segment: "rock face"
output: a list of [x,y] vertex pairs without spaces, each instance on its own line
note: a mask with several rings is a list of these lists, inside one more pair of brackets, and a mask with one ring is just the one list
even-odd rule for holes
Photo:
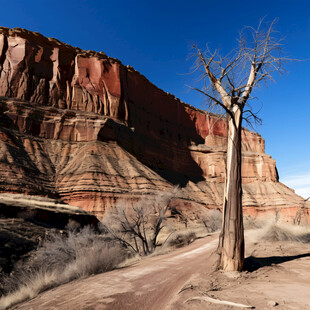
[[[216,208],[221,206],[223,186],[225,175],[225,154],[227,131],[225,120],[194,108],[158,88],[131,67],[122,65],[120,61],[92,51],[84,51],[27,30],[0,28],[0,94],[1,98],[0,153],[0,191],[32,194],[60,198],[73,205],[79,206],[100,216],[119,199],[135,200],[144,195],[155,195],[159,192],[172,189],[174,185],[180,185],[182,189],[175,200],[183,209]],[[242,170],[245,212],[251,214],[268,211],[286,214],[291,218],[304,200],[279,182],[274,160],[264,153],[264,140],[258,133],[243,130],[243,165]]]

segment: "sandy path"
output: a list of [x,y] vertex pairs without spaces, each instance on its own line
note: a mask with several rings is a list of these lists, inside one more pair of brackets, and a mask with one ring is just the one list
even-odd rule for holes
[[226,310],[239,309],[234,307],[216,304],[201,300],[195,300],[184,303],[187,300],[193,297],[209,296],[217,299],[254,306],[258,310],[266,310],[270,309],[285,310],[310,310],[310,243],[306,243],[285,241],[272,241],[260,240],[259,242],[250,240],[257,234],[257,231],[253,231],[254,235],[246,235],[246,256],[254,256],[253,261],[259,265],[254,266],[251,272],[245,271],[238,273],[225,273],[218,271],[212,273],[203,271],[198,274],[193,275],[186,285],[191,285],[192,289],[186,290],[177,295],[178,298],[172,306],[173,310],[200,310],[204,309],[213,310]]
[[209,257],[216,248],[218,240],[218,236],[210,236],[196,241],[190,245],[167,254],[154,257],[149,257],[130,267],[116,270],[69,283],[58,287],[43,293],[37,297],[17,307],[17,309],[85,309],[132,309],[136,310],[161,309],[169,309],[174,300],[173,299],[183,287],[186,282],[194,275],[200,272],[205,272],[209,269],[211,271],[214,258]]

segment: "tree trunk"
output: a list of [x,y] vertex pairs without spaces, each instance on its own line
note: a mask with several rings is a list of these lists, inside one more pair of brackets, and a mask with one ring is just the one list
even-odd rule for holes
[[224,192],[223,211],[223,218],[222,231],[220,236],[219,247],[221,257],[220,262],[220,268],[225,271],[241,271],[244,263],[244,234],[242,208],[242,190],[241,167],[241,135],[242,111],[235,106],[235,111],[232,111],[233,117],[228,116],[228,135],[226,173],[226,179]]

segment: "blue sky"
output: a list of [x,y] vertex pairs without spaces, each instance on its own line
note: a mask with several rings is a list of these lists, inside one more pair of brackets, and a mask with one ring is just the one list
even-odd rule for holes
[[[190,45],[194,42],[201,46],[208,42],[211,48],[220,48],[224,53],[235,47],[238,32],[246,25],[256,26],[260,18],[265,16],[269,20],[280,18],[276,28],[285,38],[284,49],[291,58],[310,59],[310,1],[306,0],[275,0],[247,1],[243,0],[199,1],[161,1],[123,1],[119,0],[99,1],[92,0],[84,1],[24,1],[1,1],[1,25],[8,27],[20,27],[39,32],[46,36],[53,37],[70,44],[88,50],[104,51],[107,55],[120,59],[125,65],[129,64],[146,76],[149,80],[164,90],[173,94],[189,104],[204,109],[203,98],[188,89],[187,84],[193,85],[193,76],[188,74],[192,63],[187,60],[190,53]],[[290,63],[286,67],[289,73],[281,77],[275,75],[276,83],[270,83],[268,89],[264,87],[257,92],[259,99],[257,104],[262,107],[260,114],[264,124],[256,130],[266,139],[266,153],[276,159],[281,181],[290,186],[306,198],[310,196],[310,145],[309,141],[310,125],[310,75],[310,60]]]

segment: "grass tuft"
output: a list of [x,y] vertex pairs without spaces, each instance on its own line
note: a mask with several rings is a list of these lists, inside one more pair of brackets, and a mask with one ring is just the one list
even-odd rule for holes
[[104,236],[97,234],[89,227],[85,227],[80,231],[71,231],[67,234],[52,233],[32,255],[26,263],[16,268],[10,276],[4,277],[2,285],[5,294],[0,299],[0,309],[5,309],[16,304],[35,297],[41,292],[48,289],[68,282],[78,278],[82,278],[90,275],[105,272],[116,268],[120,263],[128,258],[128,251],[116,243],[108,242]]

